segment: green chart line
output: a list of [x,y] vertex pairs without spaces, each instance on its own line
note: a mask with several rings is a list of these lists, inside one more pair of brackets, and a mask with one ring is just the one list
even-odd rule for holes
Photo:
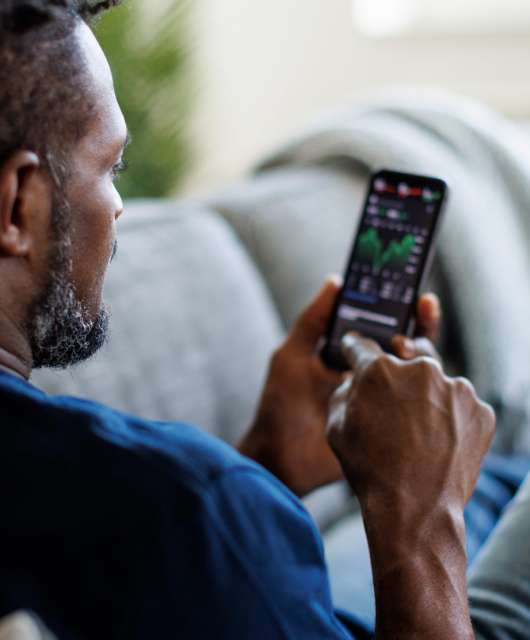
[[405,265],[415,244],[415,239],[414,235],[410,234],[405,235],[400,241],[392,240],[385,249],[377,229],[372,227],[360,235],[358,250],[361,259],[371,261],[374,270],[378,271],[387,265],[399,267]]

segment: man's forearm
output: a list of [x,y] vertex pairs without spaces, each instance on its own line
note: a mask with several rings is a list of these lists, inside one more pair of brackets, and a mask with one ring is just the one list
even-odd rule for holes
[[283,483],[294,493],[301,498],[308,492],[306,488],[297,483],[283,472],[289,465],[282,465],[283,455],[272,448],[265,438],[261,438],[250,431],[236,446],[238,452],[258,463],[279,479]]
[[471,640],[474,636],[469,615],[466,581],[467,561],[465,547],[465,529],[462,511],[439,507],[435,513],[416,516],[392,505],[385,509],[385,504],[378,504],[376,513],[364,508],[365,522],[372,560],[376,601],[376,640],[410,640],[416,638],[424,640]]

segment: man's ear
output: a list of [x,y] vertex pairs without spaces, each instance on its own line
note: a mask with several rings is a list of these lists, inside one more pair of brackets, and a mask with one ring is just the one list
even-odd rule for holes
[[42,208],[51,209],[51,190],[41,171],[39,159],[35,153],[28,151],[18,151],[9,156],[0,168],[0,255],[15,257],[26,257],[32,249],[35,233],[39,234],[39,230],[35,229],[35,224],[39,218],[46,224],[41,215]]

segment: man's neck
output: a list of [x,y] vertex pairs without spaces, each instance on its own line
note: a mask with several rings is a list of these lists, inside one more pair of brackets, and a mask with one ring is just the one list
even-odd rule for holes
[[2,371],[14,376],[23,380],[27,379],[25,378],[17,372],[12,369],[7,368],[9,367],[5,367],[2,365],[0,365],[0,372],[2,372]]
[[28,380],[31,373],[31,367],[20,358],[14,355],[0,346],[0,369],[18,377]]
[[[29,380],[33,363],[31,349],[27,337],[21,329],[22,324],[19,319],[14,310],[14,304],[10,304],[7,300],[0,309],[0,367],[8,372],[23,378]],[[0,295],[3,303],[4,301]]]

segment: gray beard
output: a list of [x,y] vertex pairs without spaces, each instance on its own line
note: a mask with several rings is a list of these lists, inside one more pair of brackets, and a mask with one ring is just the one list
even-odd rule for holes
[[110,313],[104,305],[95,319],[90,317],[88,310],[77,297],[75,287],[72,281],[72,248],[70,234],[70,207],[63,197],[58,197],[54,207],[54,226],[49,270],[44,288],[30,309],[28,324],[28,331],[33,359],[33,368],[37,369],[45,367],[62,369],[86,360],[95,354],[105,343],[108,337],[109,319]]

